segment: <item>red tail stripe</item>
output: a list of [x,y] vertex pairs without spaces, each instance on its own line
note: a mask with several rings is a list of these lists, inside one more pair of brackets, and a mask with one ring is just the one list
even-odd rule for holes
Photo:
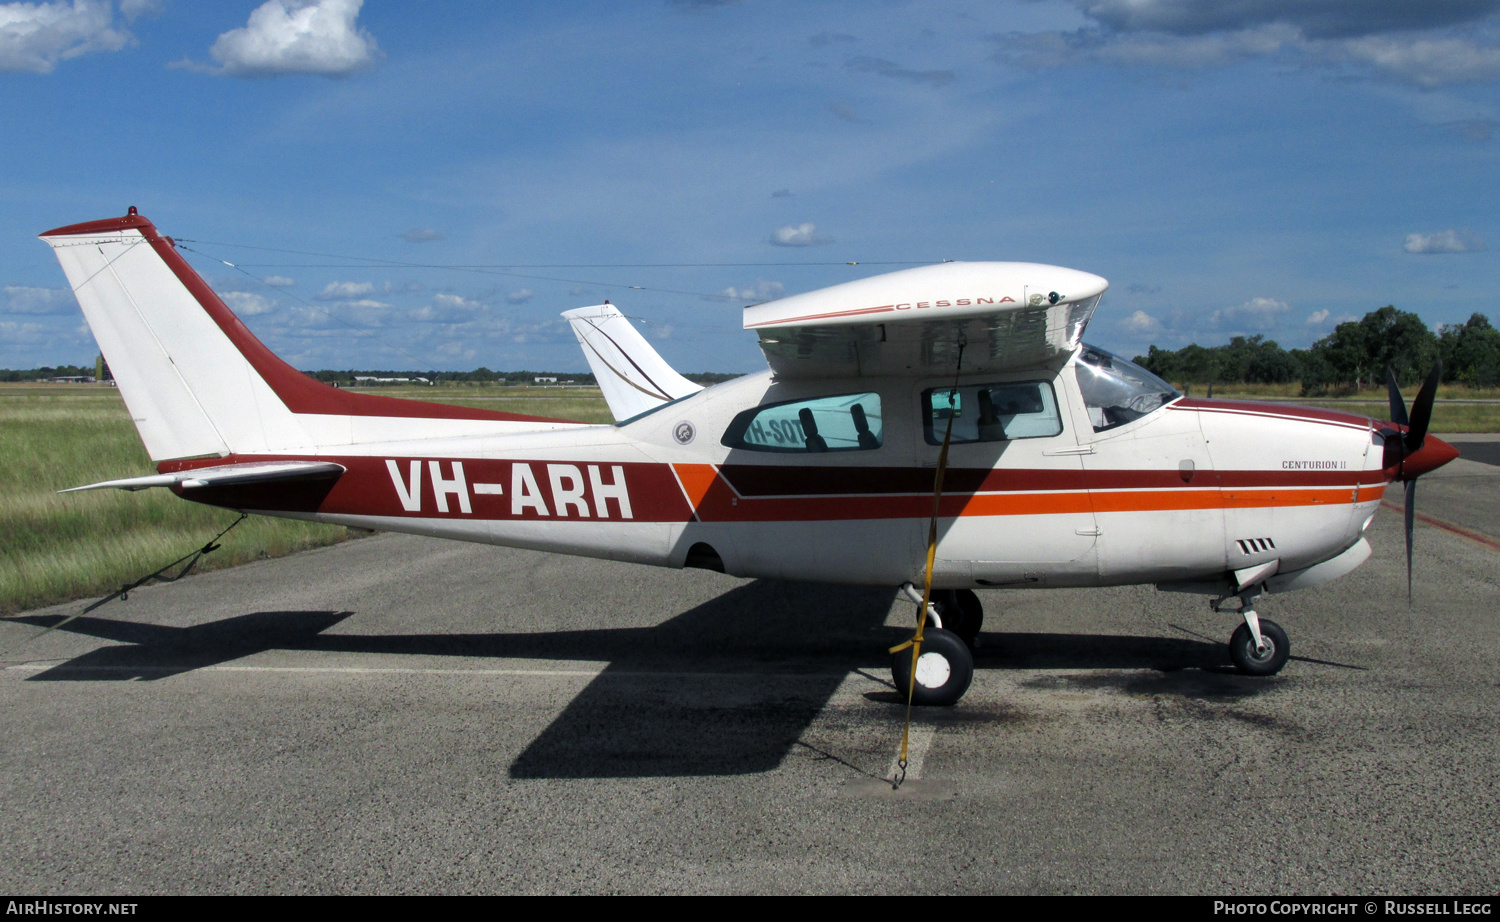
[[74,236],[139,229],[155,251],[292,413],[309,414],[408,418],[540,422],[556,423],[572,421],[347,392],[316,381],[286,363],[260,342],[146,218],[138,214],[66,226],[45,232],[42,237]]

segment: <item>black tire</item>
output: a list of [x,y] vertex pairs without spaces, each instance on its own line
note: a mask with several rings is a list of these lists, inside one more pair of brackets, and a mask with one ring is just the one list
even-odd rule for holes
[[983,607],[976,593],[971,590],[943,590],[934,593],[934,601],[943,624],[943,629],[956,634],[972,651],[977,645],[977,639],[983,625]]
[[959,701],[970,685],[973,675],[973,658],[968,646],[956,635],[944,629],[928,628],[922,644],[915,685],[911,684],[912,651],[909,647],[892,654],[892,675],[899,694],[905,698],[911,688],[913,704],[919,706],[951,706]]
[[1289,659],[1289,640],[1284,630],[1272,620],[1260,619],[1259,624],[1262,637],[1270,646],[1264,653],[1258,651],[1248,626],[1242,623],[1234,632],[1229,642],[1230,654],[1236,668],[1243,674],[1254,676],[1271,676],[1279,672]]

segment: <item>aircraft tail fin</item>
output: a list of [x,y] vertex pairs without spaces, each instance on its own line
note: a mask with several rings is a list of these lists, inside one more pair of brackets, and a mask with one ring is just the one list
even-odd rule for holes
[[557,427],[565,421],[354,393],[324,385],[287,364],[258,340],[178,253],[175,245],[132,207],[127,216],[60,227],[40,235],[56,254],[153,461],[206,456],[309,451],[358,443]]
[[674,371],[614,305],[606,304],[575,309],[563,313],[576,335],[611,411],[617,421],[625,420],[703,389]]

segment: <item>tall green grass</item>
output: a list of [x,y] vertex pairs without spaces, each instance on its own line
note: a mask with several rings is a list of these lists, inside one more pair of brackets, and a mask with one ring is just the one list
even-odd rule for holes
[[[117,390],[105,387],[0,385],[0,613],[7,614],[65,601],[102,595],[130,583],[197,548],[237,518],[237,513],[184,500],[160,488],[130,493],[110,489],[58,495],[57,490],[112,479],[154,473]],[[224,541],[222,547],[199,561],[199,569],[214,569],[343,541],[350,533],[342,527],[255,516],[240,524]],[[503,401],[453,399],[448,402],[528,414],[604,422],[612,421],[599,392],[548,391],[544,400],[532,391]],[[413,388],[398,396],[442,400],[460,395],[445,389]],[[483,393],[523,390],[494,388]],[[549,397],[566,392],[560,401]]]

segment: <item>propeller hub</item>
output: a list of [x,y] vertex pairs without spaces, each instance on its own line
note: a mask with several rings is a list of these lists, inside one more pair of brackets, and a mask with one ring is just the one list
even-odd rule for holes
[[1410,454],[1406,454],[1399,434],[1386,437],[1386,470],[1393,480],[1415,480],[1430,471],[1435,471],[1458,456],[1458,450],[1441,439],[1430,436],[1422,440],[1422,447]]
[[1398,479],[1409,481],[1438,468],[1459,457],[1459,451],[1451,445],[1429,434],[1417,450],[1405,456],[1398,464]]

